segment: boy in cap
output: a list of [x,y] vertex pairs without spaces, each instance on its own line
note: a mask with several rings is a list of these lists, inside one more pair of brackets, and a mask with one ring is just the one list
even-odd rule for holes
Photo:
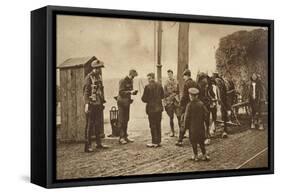
[[208,112],[202,101],[198,100],[199,90],[196,88],[191,88],[187,91],[189,92],[190,100],[185,111],[184,118],[184,127],[185,129],[189,129],[189,136],[190,142],[192,146],[194,155],[191,160],[198,161],[198,151],[197,147],[199,143],[199,145],[202,153],[203,155],[201,159],[205,161],[210,159],[206,152],[205,143],[204,145],[205,137],[205,125],[207,121],[208,117]]

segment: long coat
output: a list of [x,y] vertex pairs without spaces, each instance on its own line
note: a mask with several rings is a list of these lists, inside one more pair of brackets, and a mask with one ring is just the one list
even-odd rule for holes
[[184,118],[185,129],[189,129],[189,134],[190,142],[193,144],[200,143],[204,142],[205,138],[205,123],[208,117],[207,116],[208,112],[202,101],[201,101],[198,99],[191,101],[187,105],[185,113]]
[[133,102],[131,98],[131,92],[133,89],[133,80],[126,76],[125,78],[120,80],[119,85],[119,90],[117,99],[117,103],[119,111],[119,120],[126,123],[126,122],[130,121],[129,120],[130,104]]
[[191,88],[198,88],[199,90],[198,84],[190,78],[189,79],[185,81],[183,89],[183,91],[180,101],[180,105],[182,114],[183,114],[185,110],[187,105],[190,101],[189,94],[188,90]]
[[164,98],[164,91],[162,85],[154,81],[155,82],[149,83],[149,84],[145,86],[142,98],[142,101],[146,103],[146,113],[148,114],[152,113],[161,112],[163,111],[162,99]]

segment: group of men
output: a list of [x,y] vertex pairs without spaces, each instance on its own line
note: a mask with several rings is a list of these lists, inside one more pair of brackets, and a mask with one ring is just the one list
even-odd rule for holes
[[[180,96],[179,85],[173,74],[172,70],[167,70],[168,78],[164,86],[155,80],[155,74],[151,73],[147,74],[148,83],[145,87],[141,99],[146,105],[146,113],[148,116],[149,125],[152,139],[151,143],[147,144],[147,147],[152,148],[161,147],[161,128],[162,112],[165,110],[169,118],[171,132],[170,136],[175,137],[174,115],[176,116],[179,129],[179,137],[176,146],[182,146],[187,128],[189,131],[189,139],[192,146],[194,155],[192,158],[195,161],[199,161],[197,148],[198,144],[202,152],[202,160],[206,161],[210,159],[207,154],[204,141],[206,140],[206,126],[209,126],[209,111],[204,103],[204,99],[200,98],[200,86],[192,79],[190,70],[186,69],[183,73],[184,85],[182,94]],[[109,147],[102,144],[100,136],[101,122],[105,102],[100,69],[104,67],[103,63],[96,58],[91,64],[92,70],[86,77],[84,88],[86,123],[85,138],[86,136],[85,152],[92,152],[92,132],[95,131],[96,145],[96,149],[105,149]],[[126,77],[120,80],[118,95],[116,98],[118,107],[118,128],[120,132],[119,137],[119,144],[124,145],[135,141],[128,137],[128,124],[130,117],[130,107],[133,102],[132,96],[138,94],[138,91],[133,89],[133,80],[138,74],[136,70],[132,69]],[[256,85],[253,84],[253,91],[252,97],[259,93],[256,92]],[[253,80],[256,78],[253,75]]]
[[[204,127],[205,113],[205,109],[202,103],[198,99],[199,90],[197,88],[196,84],[191,78],[191,74],[189,70],[184,71],[183,76],[185,81],[183,93],[181,99],[179,93],[179,86],[176,79],[173,76],[173,71],[168,69],[168,79],[163,88],[155,79],[155,74],[151,73],[147,74],[148,83],[145,87],[141,99],[146,105],[146,113],[148,116],[149,125],[152,139],[151,143],[147,144],[147,147],[152,148],[156,148],[161,146],[161,126],[162,114],[164,107],[170,119],[171,137],[175,136],[175,129],[173,121],[175,114],[177,118],[180,130],[179,139],[177,145],[181,146],[184,136],[186,127],[189,129],[190,139],[194,152],[193,160],[198,160],[197,153],[197,144],[199,144],[203,153],[203,157],[206,161],[208,158],[204,144],[205,131]],[[84,94],[86,119],[85,138],[85,152],[93,152],[92,139],[93,131],[95,132],[96,144],[96,149],[105,149],[109,147],[102,144],[100,134],[102,116],[105,102],[101,74],[101,70],[104,66],[102,62],[96,58],[91,63],[92,71],[86,76],[83,90]],[[133,142],[135,141],[128,137],[128,124],[130,116],[130,107],[133,102],[132,95],[137,95],[138,91],[133,89],[133,80],[138,74],[136,70],[132,69],[126,77],[120,80],[118,95],[116,99],[118,107],[118,128],[120,132],[119,143],[122,145]]]

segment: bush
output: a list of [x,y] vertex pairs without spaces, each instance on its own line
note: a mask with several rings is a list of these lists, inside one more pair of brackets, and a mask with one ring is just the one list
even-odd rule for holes
[[265,29],[257,29],[250,31],[238,31],[234,33],[224,37],[220,39],[219,46],[216,52],[216,59],[217,69],[220,74],[229,79],[233,80],[236,86],[237,91],[242,95],[242,99],[247,99],[248,93],[248,88],[251,74],[255,72],[259,74],[264,84],[264,89],[267,89],[268,57],[268,31]]

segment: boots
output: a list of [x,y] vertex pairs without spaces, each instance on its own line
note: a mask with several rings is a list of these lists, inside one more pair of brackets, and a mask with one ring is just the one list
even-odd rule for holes
[[228,134],[224,131],[222,134],[222,138],[227,138],[228,136]]
[[170,117],[170,124],[171,132],[170,137],[174,137],[175,136],[174,123],[172,119]]
[[252,118],[251,125],[251,129],[255,129],[255,127],[254,120]]
[[260,118],[258,124],[259,122],[259,128],[257,129],[261,130],[264,130],[264,127],[261,119]]
[[207,138],[204,143],[206,145],[210,145],[211,141],[211,139],[209,138]]

